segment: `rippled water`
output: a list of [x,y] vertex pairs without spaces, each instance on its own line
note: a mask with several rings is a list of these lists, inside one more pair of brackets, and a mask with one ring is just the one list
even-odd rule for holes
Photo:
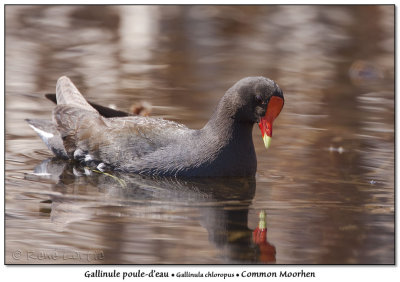
[[[303,264],[394,264],[394,6],[61,6],[6,6],[6,88],[5,193],[6,263],[64,263],[199,264],[254,263]],[[258,129],[254,128],[254,139],[258,161],[258,171],[255,179],[198,179],[191,181],[145,178],[132,175],[109,175],[86,171],[69,163],[51,159],[51,154],[25,122],[24,118],[50,118],[53,105],[42,96],[55,91],[56,79],[67,74],[90,101],[124,110],[141,101],[152,104],[151,115],[174,120],[198,129],[205,124],[221,96],[234,82],[246,76],[263,75],[276,80],[284,91],[285,106],[275,125],[271,148],[266,152]],[[252,234],[258,223],[258,214],[262,209],[267,213],[267,244],[261,245],[253,243]]]

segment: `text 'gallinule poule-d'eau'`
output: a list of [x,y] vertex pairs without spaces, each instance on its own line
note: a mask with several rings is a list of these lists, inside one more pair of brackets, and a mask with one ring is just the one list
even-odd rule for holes
[[26,120],[55,155],[62,158],[73,159],[90,166],[95,166],[100,170],[108,169],[150,175],[190,177],[229,176],[255,176],[257,164],[252,137],[252,128],[256,122],[260,127],[265,146],[269,147],[272,134],[272,123],[279,114],[284,104],[283,92],[274,81],[264,77],[248,77],[240,80],[229,89],[222,98],[210,120],[202,129],[194,130],[177,123],[159,118],[124,115],[123,112],[88,103],[69,78],[64,76],[58,79],[56,90],[56,99],[57,105],[53,111],[53,122],[46,120]]

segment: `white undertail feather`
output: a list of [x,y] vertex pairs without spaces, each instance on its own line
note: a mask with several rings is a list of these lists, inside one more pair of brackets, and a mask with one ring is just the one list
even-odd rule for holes
[[40,136],[44,139],[46,139],[43,141],[47,142],[49,139],[54,137],[54,135],[52,133],[44,131],[38,128],[37,128],[31,124],[28,125]]

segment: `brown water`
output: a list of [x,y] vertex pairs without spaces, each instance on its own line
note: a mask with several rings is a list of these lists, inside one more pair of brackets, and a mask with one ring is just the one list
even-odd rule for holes
[[[194,264],[261,263],[294,264],[394,264],[394,6],[107,6],[7,6],[6,11],[5,190],[6,263],[71,263]],[[254,139],[258,161],[258,171],[255,179],[201,179],[190,181],[145,178],[132,175],[108,175],[92,173],[68,163],[50,159],[51,153],[25,122],[24,118],[50,118],[53,105],[43,97],[44,93],[54,92],[56,80],[61,75],[68,75],[90,101],[126,110],[137,101],[146,101],[152,105],[152,115],[174,120],[198,129],[205,124],[221,96],[235,81],[247,76],[262,75],[275,79],[284,91],[285,106],[275,125],[271,149],[265,150],[258,128],[254,128]],[[267,247],[252,243],[252,230],[257,227],[259,210],[267,212]]]

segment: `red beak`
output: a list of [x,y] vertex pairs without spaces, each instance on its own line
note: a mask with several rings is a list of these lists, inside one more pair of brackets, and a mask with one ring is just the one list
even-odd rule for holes
[[280,113],[283,107],[284,103],[284,102],[283,98],[275,96],[272,96],[268,104],[267,109],[265,116],[260,119],[259,126],[261,131],[265,146],[268,150],[269,145],[270,146],[272,134],[272,126],[273,122],[275,119]]

